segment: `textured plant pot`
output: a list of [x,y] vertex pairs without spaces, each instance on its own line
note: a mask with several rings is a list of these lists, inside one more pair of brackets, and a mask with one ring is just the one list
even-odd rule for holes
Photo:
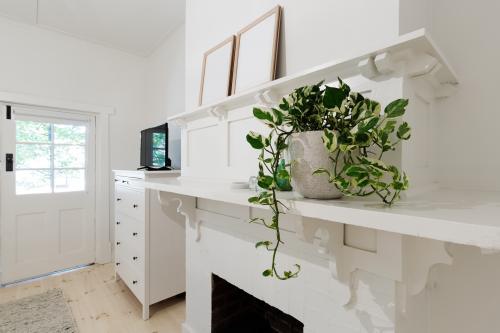
[[319,199],[336,199],[342,197],[342,193],[336,188],[334,184],[329,183],[327,174],[319,174],[313,175],[314,171],[320,168],[328,170],[333,170],[334,164],[323,144],[322,137],[323,131],[309,131],[307,132],[295,133],[291,135],[289,146],[289,151],[292,162],[291,167],[292,185],[294,190],[306,198]]

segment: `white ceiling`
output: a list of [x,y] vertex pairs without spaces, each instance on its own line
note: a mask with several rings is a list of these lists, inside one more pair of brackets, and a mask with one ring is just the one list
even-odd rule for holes
[[135,54],[145,56],[151,54],[171,31],[184,22],[185,0],[0,0],[0,15],[23,22],[55,30],[86,40],[94,42]]

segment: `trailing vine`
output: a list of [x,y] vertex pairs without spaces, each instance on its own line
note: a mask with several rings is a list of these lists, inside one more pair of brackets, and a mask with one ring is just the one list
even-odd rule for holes
[[277,192],[291,189],[290,164],[286,164],[283,158],[288,146],[288,141],[292,133],[322,130],[324,147],[329,153],[334,166],[332,170],[322,169],[315,170],[313,174],[327,174],[329,181],[345,195],[363,197],[376,194],[386,205],[391,205],[400,198],[400,193],[409,188],[409,181],[406,174],[393,165],[387,165],[382,159],[385,153],[395,149],[400,142],[410,138],[411,130],[409,124],[398,120],[404,115],[408,100],[398,99],[388,104],[382,112],[380,103],[364,97],[359,93],[351,91],[350,87],[339,78],[339,87],[324,86],[322,81],[317,84],[296,89],[289,95],[283,98],[278,107],[268,109],[254,108],[253,115],[269,127],[270,131],[267,136],[254,132],[247,133],[247,141],[255,149],[260,150],[258,182],[261,192],[256,196],[249,198],[249,202],[269,207],[273,214],[270,222],[262,218],[255,218],[250,222],[260,222],[266,227],[275,231],[276,238],[274,242],[268,240],[257,242],[256,247],[264,247],[272,253],[271,267],[263,272],[263,275],[285,280],[298,276],[301,268],[297,263],[293,270],[287,270],[280,273],[277,268],[277,252],[282,242],[280,230],[280,215],[286,211],[287,207],[278,197]]

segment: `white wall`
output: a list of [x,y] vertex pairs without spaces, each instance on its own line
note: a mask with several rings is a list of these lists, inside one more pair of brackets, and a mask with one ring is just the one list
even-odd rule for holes
[[0,90],[5,91],[105,106],[112,106],[116,108],[116,115],[111,118],[110,127],[111,149],[111,167],[121,169],[137,167],[139,159],[139,130],[145,126],[144,118],[146,111],[143,106],[144,96],[144,85],[145,59],[122,52],[73,38],[62,34],[0,18]]
[[375,1],[355,0],[344,1],[338,0],[315,0],[307,1],[285,0],[237,1],[231,0],[186,0],[186,105],[187,111],[197,105],[203,53],[221,41],[233,34],[279,3],[284,6],[281,50],[280,59],[280,76],[293,73],[343,56],[377,44],[382,40],[389,40],[398,36],[398,0],[379,0]]
[[[151,127],[165,122],[168,117],[184,111],[185,91],[185,26],[181,25],[167,37],[160,47],[147,59],[146,76],[145,104],[147,112],[146,117],[147,126]],[[180,129],[172,123],[169,123],[169,130],[170,139],[169,146],[169,154],[172,160],[172,166],[176,168],[180,168]]]
[[485,190],[500,190],[500,178],[497,173],[500,168],[500,156],[498,146],[500,139],[500,113],[495,103],[498,98],[498,88],[500,49],[499,37],[500,25],[497,15],[500,11],[500,2],[487,0],[469,1],[434,0],[429,11],[429,29],[436,43],[442,50],[456,71],[460,81],[459,91],[450,98],[443,100],[438,107],[440,128],[442,132],[440,149],[441,163],[440,177],[443,183],[451,187],[473,188]]

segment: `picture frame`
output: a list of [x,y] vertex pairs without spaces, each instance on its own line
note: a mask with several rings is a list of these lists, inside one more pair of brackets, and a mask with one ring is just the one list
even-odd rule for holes
[[232,35],[204,53],[202,66],[202,70],[198,104],[200,106],[219,101],[220,100],[230,95],[232,90],[232,81],[235,41],[235,36]]
[[[232,85],[232,95],[237,93],[275,79],[278,59],[278,55],[282,10],[282,6],[276,6],[241,30],[237,33],[234,59]],[[254,51],[259,49],[259,53]]]

